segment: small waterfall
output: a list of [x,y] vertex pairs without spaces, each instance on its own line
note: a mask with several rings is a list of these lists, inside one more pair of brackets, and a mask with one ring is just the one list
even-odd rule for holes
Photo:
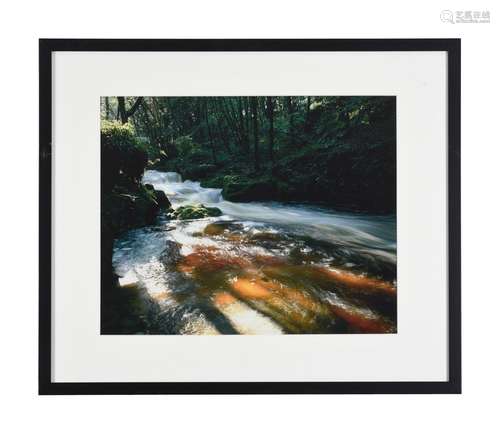
[[154,170],[149,170],[144,173],[143,182],[146,183],[155,185],[155,184],[178,183],[182,183],[181,175],[175,172],[161,172]]
[[188,180],[183,182],[180,174],[173,172],[168,172],[164,173],[154,170],[150,170],[145,172],[142,182],[152,184],[157,189],[165,192],[174,207],[182,205],[199,203],[204,204],[215,204],[222,201],[222,189],[208,188],[201,187],[200,182]]
[[169,172],[165,173],[166,182],[171,183],[181,183],[182,181],[181,175],[175,172]]
[[202,192],[200,192],[199,196],[201,204],[202,203],[206,203],[210,204],[217,203],[221,202],[222,198],[222,196],[221,189],[207,189],[206,191]]

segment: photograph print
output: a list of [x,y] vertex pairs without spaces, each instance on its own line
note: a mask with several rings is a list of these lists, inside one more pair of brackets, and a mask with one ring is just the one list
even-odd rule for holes
[[101,334],[213,335],[226,334],[266,335],[272,334],[397,334],[396,152],[396,96],[225,96],[182,97],[102,96],[100,103],[101,189]]

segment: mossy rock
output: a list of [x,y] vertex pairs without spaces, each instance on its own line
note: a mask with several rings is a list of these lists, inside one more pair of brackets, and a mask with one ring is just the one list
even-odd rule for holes
[[243,202],[269,200],[275,199],[277,190],[275,182],[269,178],[259,178],[255,179],[244,177],[233,177],[229,180],[225,180],[223,191],[223,196],[226,200],[238,202]]
[[157,203],[158,206],[163,209],[167,209],[171,208],[171,204],[169,200],[164,191],[160,190],[156,190],[152,184],[145,183],[147,184],[143,184],[143,189],[152,200]]
[[171,204],[164,191],[158,190],[154,190],[154,193],[156,201],[157,202],[159,207],[163,209],[167,209],[171,208]]
[[222,211],[215,207],[206,207],[202,204],[192,205],[182,206],[178,208],[171,213],[171,217],[176,219],[183,220],[200,219],[210,217],[217,217],[222,215]]
[[153,224],[160,209],[157,199],[154,192],[140,185],[129,189],[117,188],[112,192],[104,194],[101,201],[101,222],[102,228],[108,228],[111,234],[115,235],[127,230]]
[[203,232],[205,235],[212,236],[217,236],[223,233],[224,233],[225,228],[217,223],[213,223],[206,226]]

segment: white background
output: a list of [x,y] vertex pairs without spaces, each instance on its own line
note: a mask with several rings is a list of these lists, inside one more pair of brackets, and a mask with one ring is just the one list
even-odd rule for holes
[[[0,360],[1,430],[5,433],[67,434],[110,433],[131,434],[159,432],[184,433],[311,433],[324,432],[404,434],[441,433],[495,433],[499,425],[497,420],[499,380],[498,315],[500,295],[497,277],[499,236],[498,176],[500,157],[497,134],[498,126],[498,9],[494,2],[430,1],[411,4],[398,1],[359,2],[303,1],[272,2],[255,0],[238,6],[234,1],[206,1],[169,4],[165,2],[94,1],[76,2],[46,0],[42,2],[12,2],[2,5],[1,24],[1,145],[2,206],[1,223],[2,311],[0,317],[2,356]],[[462,161],[463,167],[463,334],[464,394],[460,396],[175,397],[37,397],[37,161],[37,37],[46,37],[440,37],[463,37]],[[454,25],[441,23],[439,16],[441,9],[491,10],[492,25]]]

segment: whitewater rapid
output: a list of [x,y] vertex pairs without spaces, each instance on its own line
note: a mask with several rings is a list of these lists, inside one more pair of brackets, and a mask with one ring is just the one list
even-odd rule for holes
[[[269,334],[349,331],[362,332],[395,332],[396,250],[396,224],[394,216],[378,216],[343,212],[309,205],[266,202],[235,203],[225,200],[220,189],[202,187],[198,181],[182,180],[178,173],[150,170],[145,172],[142,182],[166,193],[174,209],[187,204],[202,204],[221,209],[223,216],[203,219],[178,221],[161,214],[155,225],[129,231],[115,241],[113,265],[122,287],[133,286],[144,290],[153,302],[154,312],[148,313],[151,329],[163,334]],[[168,263],[174,254],[163,255],[171,246],[178,247],[181,258],[175,265]]]
[[173,208],[190,204],[203,204],[217,207],[225,214],[221,219],[234,219],[243,221],[250,226],[257,226],[265,224],[273,224],[295,233],[306,234],[312,238],[316,238],[330,242],[343,243],[369,251],[374,254],[382,256],[391,261],[396,262],[396,224],[394,216],[380,216],[342,212],[309,205],[290,205],[277,202],[262,202],[236,203],[224,200],[221,189],[201,187],[199,182],[189,180],[183,181],[178,173],[150,170],[145,172],[143,182],[152,184],[156,189],[164,191],[172,204]]

